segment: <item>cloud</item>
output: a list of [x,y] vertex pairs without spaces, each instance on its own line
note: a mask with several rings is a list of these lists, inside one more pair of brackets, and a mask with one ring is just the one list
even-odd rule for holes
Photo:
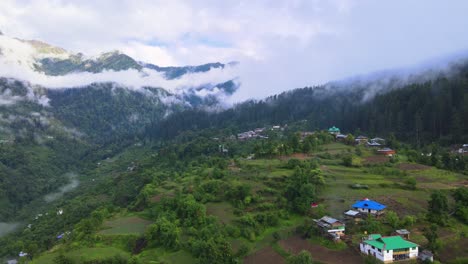
[[[214,68],[206,72],[190,73],[182,75],[180,78],[168,80],[164,77],[163,73],[150,69],[145,68],[140,71],[133,69],[122,71],[117,71],[109,70],[98,73],[82,72],[69,74],[62,76],[50,76],[33,70],[29,67],[19,64],[7,62],[0,56],[0,71],[2,77],[11,78],[29,82],[34,85],[39,85],[51,89],[77,88],[86,86],[93,83],[104,83],[109,82],[118,84],[128,88],[138,90],[144,87],[157,87],[162,88],[172,93],[177,93],[182,92],[188,88],[197,87],[210,84],[213,85],[231,80],[237,77],[237,67],[233,65],[227,65],[223,68]],[[16,97],[8,96],[8,93],[4,93],[4,97],[10,100],[16,99]],[[46,103],[48,102],[43,98],[37,98]]]
[[[239,69],[242,86],[237,96],[238,100],[254,97],[258,98],[294,88],[313,85],[358,74],[388,68],[408,66],[432,57],[447,54],[466,49],[468,21],[464,12],[468,7],[468,2],[460,0],[446,2],[418,0],[412,1],[397,0],[388,2],[339,0],[244,1],[138,0],[67,1],[63,0],[2,0],[0,7],[0,29],[7,35],[28,39],[39,39],[75,52],[83,52],[91,55],[114,49],[120,49],[140,60],[159,65],[192,65],[218,61],[238,61],[242,63]],[[135,74],[128,73],[133,79]]]

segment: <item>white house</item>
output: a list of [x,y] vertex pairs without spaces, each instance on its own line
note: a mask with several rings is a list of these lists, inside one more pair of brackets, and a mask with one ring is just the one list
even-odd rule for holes
[[416,259],[418,256],[418,245],[404,239],[400,236],[393,236],[383,237],[379,234],[370,234],[367,240],[363,240],[360,244],[360,249],[361,253],[368,255],[373,256],[379,260],[386,263],[396,261],[412,259]]

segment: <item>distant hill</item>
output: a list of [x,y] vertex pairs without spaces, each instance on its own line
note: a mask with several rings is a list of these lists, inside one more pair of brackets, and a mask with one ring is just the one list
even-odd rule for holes
[[148,133],[153,133],[155,137],[170,137],[182,131],[203,128],[235,127],[240,128],[249,128],[271,124],[286,124],[301,121],[309,129],[324,129],[334,125],[338,126],[345,132],[365,133],[384,136],[393,133],[402,139],[415,144],[428,143],[434,141],[439,141],[445,144],[467,142],[468,138],[468,63],[459,61],[442,70],[429,70],[408,74],[404,76],[394,73],[371,76],[357,77],[320,86],[297,89],[269,97],[263,100],[244,102],[222,112],[215,113],[191,109],[173,115],[161,124],[154,124],[147,129]]

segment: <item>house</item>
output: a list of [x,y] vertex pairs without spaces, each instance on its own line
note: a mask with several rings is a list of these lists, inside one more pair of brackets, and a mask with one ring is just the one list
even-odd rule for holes
[[258,135],[253,131],[246,131],[248,132],[243,132],[238,134],[237,136],[239,140],[245,140],[253,138],[254,138]]
[[351,221],[358,222],[362,220],[362,216],[359,211],[351,210],[347,210],[349,211],[344,212],[346,222],[347,221]]
[[343,134],[337,134],[336,137],[337,142],[338,141],[342,141],[346,139],[347,136]]
[[368,238],[363,240],[360,244],[360,249],[361,253],[372,256],[385,263],[396,261],[412,259],[416,259],[418,256],[418,245],[404,239],[400,236],[393,236],[383,237],[379,234],[372,234],[368,236]]
[[398,235],[405,239],[410,239],[410,231],[409,231],[406,229],[400,229],[395,231],[395,235]]
[[265,128],[257,128],[253,131],[258,134],[264,132]]
[[365,199],[358,201],[354,204],[352,206],[354,209],[363,214],[371,214],[375,216],[378,216],[384,213],[384,209],[387,207],[375,201],[370,200],[366,197]]
[[433,262],[433,255],[431,251],[427,250],[423,250],[423,251],[419,253],[418,258],[419,260],[423,261],[430,260],[428,261]]
[[468,153],[468,144],[463,144],[461,149],[463,153]]
[[340,134],[340,129],[334,126],[330,128],[329,127],[328,132],[331,134],[337,135]]
[[381,155],[384,155],[390,157],[394,156],[396,153],[396,151],[389,148],[385,148],[377,150],[377,153]]
[[334,218],[327,216],[325,216],[319,219],[313,219],[316,223],[319,230],[324,234],[331,237],[334,240],[339,240],[340,238],[341,237],[345,235],[345,224],[342,222]]
[[382,145],[386,144],[385,143],[385,139],[377,137],[373,138],[368,141],[375,143],[378,143]]
[[383,145],[379,144],[381,143],[375,142],[369,141],[371,142],[367,142],[367,147],[380,147]]
[[361,135],[359,135],[359,136],[355,138],[355,144],[360,145],[362,145],[367,144],[368,140],[368,137]]
[[314,132],[304,131],[306,132],[300,132],[300,136],[302,142],[305,138],[314,134]]

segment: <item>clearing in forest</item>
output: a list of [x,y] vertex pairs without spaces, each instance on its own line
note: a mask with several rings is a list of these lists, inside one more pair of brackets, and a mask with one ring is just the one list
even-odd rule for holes
[[147,226],[153,222],[134,216],[123,217],[110,220],[103,223],[104,230],[100,231],[100,234],[111,235],[118,235],[139,234],[143,234]]

